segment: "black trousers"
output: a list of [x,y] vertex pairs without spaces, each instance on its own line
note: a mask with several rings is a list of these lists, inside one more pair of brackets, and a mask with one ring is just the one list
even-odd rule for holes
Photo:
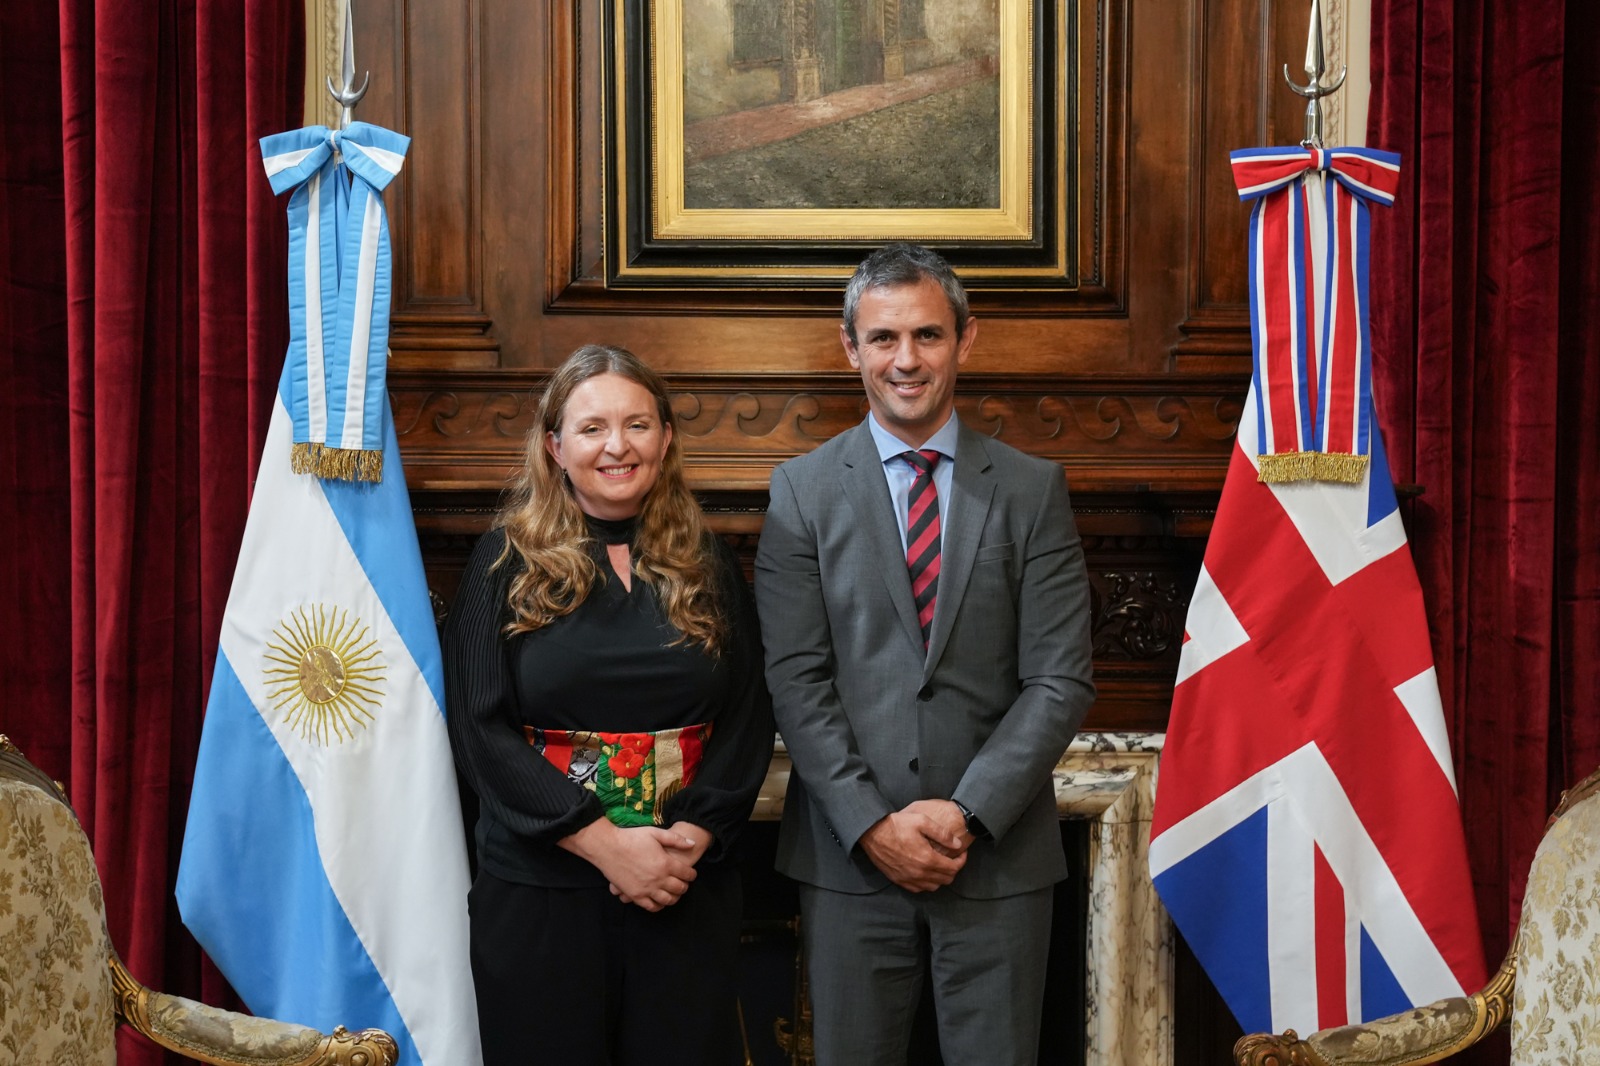
[[736,1010],[736,976],[742,896],[737,870],[705,867],[679,902],[654,914],[616,900],[607,889],[560,889],[509,883],[481,870],[469,894],[471,958],[485,1066],[721,1066],[743,1062]]

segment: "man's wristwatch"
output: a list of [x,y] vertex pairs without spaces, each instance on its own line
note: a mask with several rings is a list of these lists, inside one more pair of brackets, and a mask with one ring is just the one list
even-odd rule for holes
[[953,800],[964,819],[966,831],[976,839],[990,839],[989,832],[980,819],[964,804],[957,800]]

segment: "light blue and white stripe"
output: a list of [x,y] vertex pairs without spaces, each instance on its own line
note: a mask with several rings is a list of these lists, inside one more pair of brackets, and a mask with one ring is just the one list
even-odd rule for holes
[[392,267],[386,214],[381,193],[400,171],[409,143],[408,137],[360,121],[339,132],[317,125],[261,139],[264,167],[276,193],[289,192],[290,382],[289,407],[294,423],[293,443],[351,451],[382,452],[380,410],[385,392]]
[[[181,859],[177,894],[183,920],[254,1013],[319,1027],[383,1027],[398,1039],[404,1064],[475,1066],[480,1060],[467,937],[467,866],[458,795],[443,713],[440,654],[392,423],[383,410],[386,476],[379,485],[324,481],[290,471],[286,369],[224,619]],[[342,613],[366,628],[381,660],[376,706],[343,734],[318,737],[296,727],[269,681],[287,630],[296,618],[318,610]]]

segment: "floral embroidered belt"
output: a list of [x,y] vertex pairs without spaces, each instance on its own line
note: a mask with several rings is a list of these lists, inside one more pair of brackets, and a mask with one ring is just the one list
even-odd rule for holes
[[654,732],[622,733],[541,729],[526,725],[523,730],[531,746],[566,776],[597,795],[610,821],[624,827],[662,825],[661,811],[667,800],[695,780],[713,725],[709,723]]

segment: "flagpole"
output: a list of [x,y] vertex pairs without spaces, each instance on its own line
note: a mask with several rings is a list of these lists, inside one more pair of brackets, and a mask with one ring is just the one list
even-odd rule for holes
[[1290,88],[1297,94],[1308,99],[1305,121],[1305,135],[1301,146],[1320,148],[1326,147],[1324,140],[1324,117],[1321,102],[1323,97],[1330,96],[1342,87],[1348,69],[1343,65],[1333,84],[1324,86],[1323,79],[1326,73],[1325,51],[1323,42],[1320,0],[1312,0],[1308,38],[1304,69],[1310,80],[1306,86],[1297,85],[1290,74],[1287,62],[1283,67],[1283,75]]
[[331,75],[326,79],[328,91],[341,107],[340,129],[348,128],[352,120],[353,109],[365,95],[370,81],[370,71],[364,72],[363,81],[359,87],[354,86],[353,18],[350,0],[343,0],[343,42],[341,64],[342,89],[335,86]]

